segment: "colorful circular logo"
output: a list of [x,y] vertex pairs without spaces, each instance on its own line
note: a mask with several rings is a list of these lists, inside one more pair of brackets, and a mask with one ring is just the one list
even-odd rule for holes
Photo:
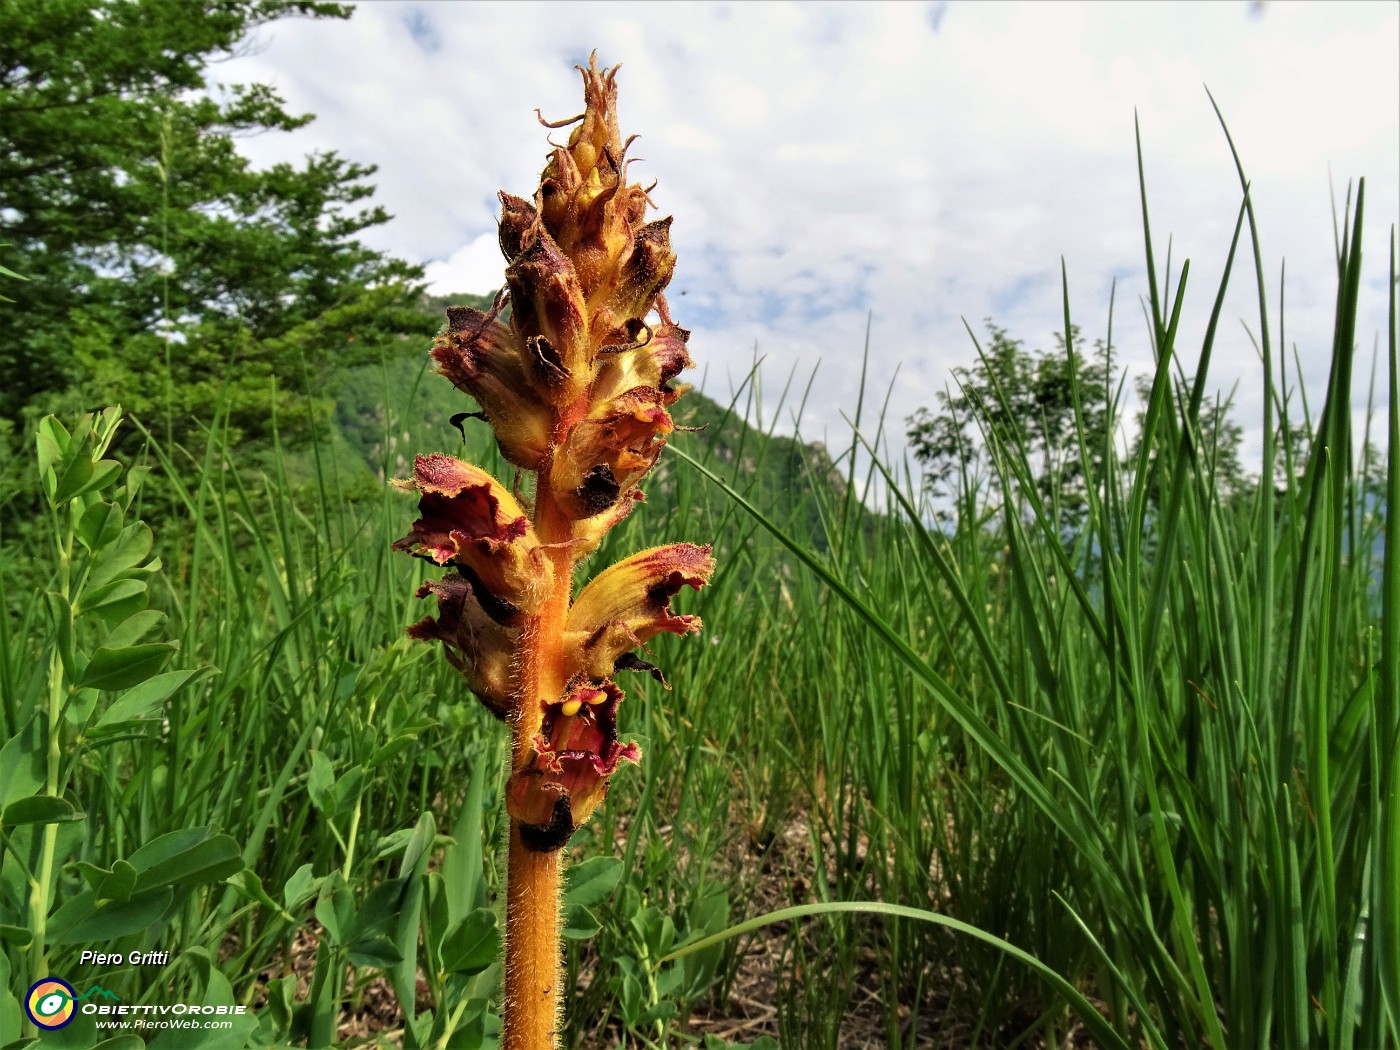
[[25,1009],[31,1021],[41,1029],[53,1030],[62,1028],[71,1022],[76,1012],[74,1002],[76,994],[72,986],[65,981],[55,978],[46,978],[34,983],[30,988],[25,1001]]

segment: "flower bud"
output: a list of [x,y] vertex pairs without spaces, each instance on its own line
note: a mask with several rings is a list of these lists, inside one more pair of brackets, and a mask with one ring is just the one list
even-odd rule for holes
[[502,191],[498,195],[502,205],[502,214],[498,226],[498,239],[502,253],[508,262],[514,262],[528,241],[530,231],[538,221],[537,209],[530,202]]

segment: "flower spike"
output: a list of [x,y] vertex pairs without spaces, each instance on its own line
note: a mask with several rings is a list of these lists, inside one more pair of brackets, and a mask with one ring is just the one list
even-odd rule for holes
[[489,312],[454,306],[431,352],[438,372],[475,400],[505,459],[524,474],[531,500],[518,499],[520,473],[510,488],[478,467],[440,453],[416,457],[412,479],[400,484],[419,495],[419,518],[395,547],[451,571],[419,588],[418,597],[436,599],[436,610],[407,629],[412,638],[441,643],[448,660],[491,714],[511,727],[511,763],[504,797],[510,825],[503,1050],[542,1050],[554,1046],[559,982],[559,881],[561,849],[605,799],[611,777],[621,766],[642,759],[638,746],[619,737],[619,711],[625,695],[613,680],[616,671],[648,671],[664,686],[661,671],[636,653],[660,632],[685,636],[700,630],[700,618],[672,610],[672,599],[686,586],[699,589],[715,570],[709,547],[682,543],[648,549],[603,570],[574,596],[575,568],[644,497],[639,487],[677,429],[669,410],[687,389],[672,382],[690,363],[687,331],[673,322],[662,294],[675,269],[670,217],[647,220],[650,188],[628,181],[627,148],[617,117],[617,67],[600,69],[594,55],[582,73],[585,107],[581,116],[547,127],[570,127],[567,144],[555,145],[532,196],[501,193],[498,238],[504,261],[504,289]]

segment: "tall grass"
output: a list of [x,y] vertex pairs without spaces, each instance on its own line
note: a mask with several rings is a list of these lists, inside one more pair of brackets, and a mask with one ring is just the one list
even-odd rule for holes
[[[992,425],[982,431],[998,477],[989,503],[965,470],[956,523],[946,532],[876,458],[892,502],[874,535],[849,534],[841,557],[820,557],[756,507],[748,507],[835,595],[839,609],[815,596],[798,621],[823,624],[804,683],[854,680],[837,696],[801,689],[797,717],[814,752],[797,767],[842,770],[816,787],[811,813],[825,815],[837,880],[819,888],[833,900],[869,895],[957,916],[1014,942],[1098,995],[1102,1012],[1125,1039],[1155,1047],[1377,1047],[1396,1044],[1394,945],[1399,704],[1397,694],[1395,498],[1397,494],[1395,268],[1391,258],[1387,475],[1360,476],[1350,413],[1365,183],[1342,216],[1331,377],[1302,462],[1278,463],[1291,426],[1286,359],[1271,346],[1262,264],[1247,188],[1202,345],[1192,354],[1177,346],[1189,269],[1164,277],[1154,251],[1143,180],[1143,214],[1155,367],[1135,457],[1085,445],[1086,392],[1075,391],[1081,462],[1101,465],[1083,491],[1089,514],[1067,543],[1056,494],[1042,496],[1025,442]],[[1247,222],[1257,277],[1265,439],[1258,484],[1242,495],[1222,491],[1199,426],[1224,293]],[[979,946],[890,929],[886,976],[892,995],[917,995],[930,949],[971,964],[941,975],[982,1007],[970,1043],[1030,1025],[1057,1040],[1070,1023]],[[914,1026],[888,1017],[890,1045],[912,1042]],[[1000,393],[979,419],[1005,418],[1011,407]],[[1074,334],[1066,279],[1065,344]]]
[[[1400,1019],[1400,540],[1394,261],[1386,380],[1388,473],[1362,476],[1349,421],[1365,189],[1347,207],[1337,247],[1338,296],[1329,390],[1306,417],[1285,392],[1296,383],[1276,331],[1244,180],[1238,224],[1220,285],[1198,291],[1192,271],[1164,272],[1143,203],[1154,370],[1136,455],[1089,447],[1083,526],[1068,533],[1023,446],[1001,429],[984,434],[999,484],[961,493],[951,525],[938,526],[914,479],[857,436],[839,458],[757,431],[757,393],[748,385],[649,484],[650,509],[617,529],[590,568],[637,547],[697,535],[716,537],[721,570],[704,597],[705,636],[655,642],[669,685],[632,675],[623,735],[639,737],[648,760],[616,778],[611,802],[575,840],[567,1029],[574,1045],[676,1046],[719,1031],[746,1042],[766,1030],[788,1047],[1059,1045],[1089,1022],[1106,1046],[1393,1047]],[[181,640],[178,667],[206,668],[153,715],[104,734],[78,718],[69,725],[71,802],[87,819],[59,830],[56,906],[161,834],[207,826],[232,836],[245,873],[191,890],[172,910],[103,950],[172,949],[170,965],[148,971],[79,965],[80,942],[54,945],[49,968],[80,988],[97,981],[134,1004],[217,993],[221,979],[259,1021],[241,1036],[258,1045],[344,1045],[381,978],[420,1018],[390,1022],[380,1045],[489,1045],[489,970],[469,979],[445,964],[436,907],[455,920],[493,902],[499,882],[490,790],[500,766],[499,740],[448,666],[402,630],[423,614],[411,566],[388,551],[412,519],[411,499],[386,488],[370,502],[339,438],[251,472],[212,421],[204,448],[146,447],[164,505],[158,595]],[[1219,487],[1200,426],[1224,287],[1251,254],[1258,295],[1264,482],[1236,495]],[[0,641],[4,741],[18,734],[44,685],[46,546],[42,530],[0,568],[7,617]],[[445,422],[418,424],[418,393],[385,378],[376,466],[384,478],[407,474],[406,449],[454,451],[463,439]],[[678,948],[786,906],[808,906],[794,918],[665,962]],[[411,926],[367,926],[375,908],[404,910],[417,891],[424,900]],[[1177,345],[1186,311],[1210,311],[1202,346]],[[4,949],[11,996],[25,991],[19,934]],[[0,869],[6,903],[25,898],[13,849]],[[802,498],[774,496],[768,467],[801,479]],[[1301,462],[1278,436],[1302,424],[1310,440]],[[617,852],[624,858],[617,886],[589,857]],[[820,907],[863,900],[889,904],[879,915]],[[0,1004],[6,1039],[17,1013],[13,997]],[[1004,952],[996,938],[1037,959],[1041,971]],[[1120,421],[1132,414],[1115,385],[1109,396]],[[986,934],[919,920],[932,912]],[[455,1009],[457,1036],[432,1026]],[[1074,331],[1066,278],[1064,331]]]

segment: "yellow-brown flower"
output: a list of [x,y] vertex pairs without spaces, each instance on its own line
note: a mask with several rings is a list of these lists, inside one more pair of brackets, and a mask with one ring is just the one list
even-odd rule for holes
[[454,570],[417,593],[436,598],[437,610],[408,629],[413,638],[439,641],[473,693],[512,729],[511,770],[504,798],[511,821],[504,1050],[534,1050],[551,1044],[557,990],[558,851],[604,799],[610,778],[621,763],[640,760],[638,747],[619,738],[618,713],[624,694],[612,679],[618,670],[646,670],[664,684],[660,671],[635,653],[660,632],[687,635],[700,629],[699,618],[674,612],[670,602],[683,587],[701,588],[715,568],[708,547],[682,543],[645,550],[601,572],[573,597],[574,568],[643,497],[639,488],[675,429],[669,409],[686,389],[672,382],[690,363],[687,331],[673,322],[662,294],[675,269],[669,218],[647,221],[648,190],[627,180],[626,146],[618,126],[616,69],[600,70],[594,57],[582,72],[586,111],[575,119],[566,145],[555,145],[532,198],[500,193],[499,243],[505,260],[505,289],[489,312],[454,306],[432,352],[439,371],[477,402],[477,415],[492,427],[503,457],[521,471],[510,489],[480,469],[446,455],[419,456],[409,486],[418,491],[420,517],[396,547]]

